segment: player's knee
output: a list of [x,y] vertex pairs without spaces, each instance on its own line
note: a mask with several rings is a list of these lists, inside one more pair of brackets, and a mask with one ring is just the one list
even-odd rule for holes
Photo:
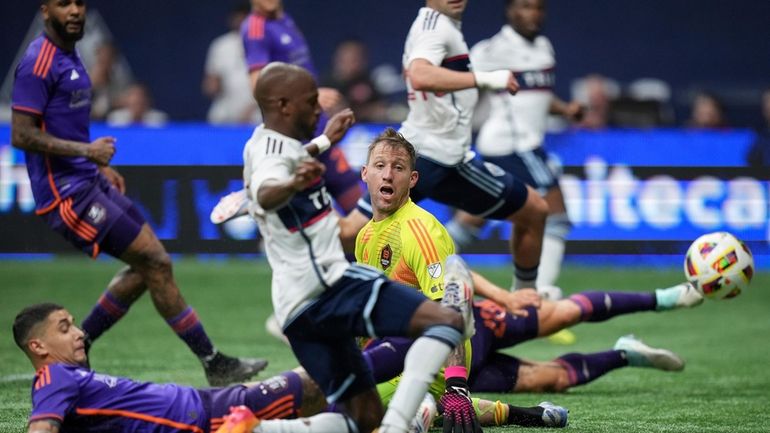
[[462,333],[464,329],[464,320],[461,314],[456,309],[445,307],[447,308],[442,308],[442,313],[433,325],[434,326],[446,326],[454,329]]
[[562,369],[556,377],[550,387],[545,391],[554,392],[563,392],[571,387],[571,383],[569,379],[569,375],[566,369]]
[[518,225],[530,227],[544,227],[546,219],[549,210],[547,202],[535,191],[529,187],[529,193],[526,201],[523,207],[511,215],[509,219]]
[[172,271],[172,263],[171,258],[168,253],[163,250],[158,251],[153,251],[145,255],[144,267],[146,271],[152,274],[170,275]]

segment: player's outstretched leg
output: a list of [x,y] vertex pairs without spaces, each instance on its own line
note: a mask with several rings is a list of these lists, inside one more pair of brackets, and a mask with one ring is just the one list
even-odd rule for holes
[[252,377],[267,366],[267,362],[261,359],[237,358],[230,357],[218,351],[210,340],[194,309],[185,302],[173,277],[171,259],[149,225],[144,224],[139,234],[120,258],[139,274],[150,293],[155,308],[179,337],[183,340],[203,364],[209,384],[213,386],[223,386],[230,383],[244,381]]
[[655,290],[656,302],[656,311],[666,311],[681,308],[690,308],[700,305],[705,299],[690,283],[686,282],[667,288]]
[[521,407],[512,405],[499,400],[493,401],[483,399],[473,398],[473,404],[478,418],[482,426],[499,426],[514,425],[524,427],[564,427],[567,425],[568,413],[567,409],[549,402],[543,402],[536,406],[532,407]]
[[249,199],[246,189],[232,192],[221,198],[212,210],[210,214],[210,221],[214,224],[221,224],[234,218],[248,214]]
[[613,349],[625,352],[629,366],[654,368],[665,371],[680,371],[684,369],[685,362],[676,354],[669,350],[650,347],[632,335],[627,335],[619,338]]

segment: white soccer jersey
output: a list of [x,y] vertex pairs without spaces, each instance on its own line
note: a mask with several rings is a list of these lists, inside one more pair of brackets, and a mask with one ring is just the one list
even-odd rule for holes
[[525,152],[541,146],[545,134],[550,105],[553,97],[555,59],[552,45],[545,36],[539,35],[531,42],[515,32],[511,26],[506,25],[490,39],[484,40],[475,45],[471,51],[471,59],[477,71],[487,71],[508,69],[513,71],[520,86],[519,92],[515,95],[504,92],[490,93],[490,113],[483,125],[477,138],[477,149],[482,155],[495,156],[507,155],[516,152]]
[[[442,93],[418,91],[413,90],[408,75],[406,81],[408,92],[409,115],[401,127],[401,132],[415,147],[419,154],[443,164],[452,165],[459,163],[470,149],[471,137],[471,117],[478,98],[477,89],[473,88],[459,91]],[[470,71],[467,45],[460,30],[461,23],[430,8],[425,7],[420,9],[406,39],[403,57],[403,67],[406,72],[414,59],[424,59],[435,65],[458,71]]]
[[260,126],[256,128],[244,149],[244,183],[252,202],[250,212],[257,222],[264,241],[267,257],[272,270],[272,300],[276,316],[282,326],[305,306],[338,280],[350,265],[345,257],[339,237],[338,217],[331,207],[331,200],[321,178],[315,184],[293,196],[287,204],[267,212],[259,206],[256,197],[260,185],[267,179],[285,180],[291,177],[299,161],[310,157],[299,141]]

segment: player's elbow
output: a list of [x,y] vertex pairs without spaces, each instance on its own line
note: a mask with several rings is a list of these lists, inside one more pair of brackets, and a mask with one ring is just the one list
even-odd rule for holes
[[415,61],[408,70],[407,75],[414,91],[431,91],[433,84],[433,75],[430,66],[427,64],[419,61]]
[[29,133],[23,128],[14,126],[11,130],[11,143],[13,147],[23,150],[28,150]]
[[410,73],[409,77],[412,88],[416,91],[431,91],[432,82],[430,78],[427,74],[421,73]]

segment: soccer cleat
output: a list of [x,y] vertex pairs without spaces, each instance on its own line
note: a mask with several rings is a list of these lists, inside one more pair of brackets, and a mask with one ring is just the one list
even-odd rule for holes
[[446,260],[446,267],[444,279],[444,295],[441,301],[442,305],[452,308],[460,312],[463,317],[465,329],[464,330],[464,338],[471,338],[475,331],[472,304],[474,294],[474,290],[471,273],[467,265],[459,255],[449,255]]
[[680,371],[684,369],[684,361],[677,355],[669,350],[650,347],[632,335],[626,335],[618,339],[613,350],[620,350],[625,352],[629,366],[654,368],[665,371]]
[[701,304],[704,300],[704,296],[688,282],[687,282],[668,288],[655,290],[656,300],[657,301],[656,308],[657,311],[666,311],[674,309],[694,307]]
[[233,192],[221,198],[212,210],[210,217],[211,222],[215,224],[221,224],[234,218],[248,214],[249,199],[246,189],[241,189],[243,190]]
[[542,416],[542,418],[545,427],[563,428],[567,426],[568,422],[568,410],[563,407],[559,406],[547,401],[537,404],[544,409]]
[[288,339],[283,332],[281,327],[274,313],[272,313],[268,318],[265,323],[265,328],[268,333],[277,339],[288,345],[289,345]]
[[409,429],[408,433],[427,433],[429,430],[438,412],[436,401],[434,397],[430,393],[426,393],[425,397],[418,408],[416,415],[410,423]]
[[265,368],[268,364],[267,360],[256,358],[237,358],[228,356],[218,352],[210,359],[203,362],[206,377],[210,385],[216,387],[225,386],[234,383],[244,382],[257,374]]
[[232,407],[231,406],[229,415],[224,416],[224,423],[217,429],[215,433],[251,433],[255,427],[260,424],[260,420],[255,416],[249,408],[243,405]]

